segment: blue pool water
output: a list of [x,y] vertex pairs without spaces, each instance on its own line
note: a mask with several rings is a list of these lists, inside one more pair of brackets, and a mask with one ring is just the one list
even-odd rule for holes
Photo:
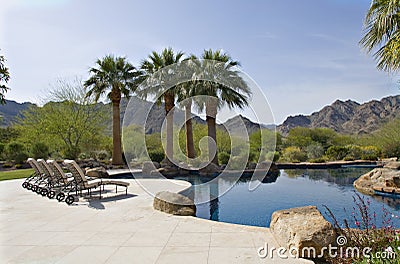
[[[249,191],[249,178],[242,177],[228,192],[210,202],[197,205],[197,217],[224,222],[256,226],[269,226],[272,213],[277,210],[310,205],[316,205],[326,218],[332,222],[325,209],[324,204],[334,213],[340,223],[345,219],[349,220],[350,225],[354,226],[355,222],[351,216],[353,211],[357,215],[353,198],[356,192],[352,184],[361,175],[367,172],[372,168],[343,168],[328,170],[281,170],[278,178],[273,183],[263,183],[255,190]],[[391,213],[386,216],[392,218],[394,227],[400,227],[400,199],[394,199],[375,196],[364,196],[372,216],[374,211],[377,215],[376,222],[377,226],[381,226],[384,213],[384,208]],[[190,181],[194,186],[208,181],[211,179],[192,175],[175,178]],[[228,179],[222,179],[208,187],[211,192],[232,184]],[[193,194],[196,201],[196,195],[206,195],[208,190],[204,190]]]

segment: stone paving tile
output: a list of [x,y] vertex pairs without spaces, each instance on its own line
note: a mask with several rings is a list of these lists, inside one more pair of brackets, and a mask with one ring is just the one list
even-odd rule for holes
[[151,264],[155,263],[159,256],[163,248],[164,247],[121,247],[105,262],[108,264],[124,264],[128,263],[133,264]]
[[109,257],[111,257],[116,251],[119,247],[107,246],[81,246],[77,247],[58,261],[55,263],[59,264],[63,264],[78,263],[76,262],[83,263],[94,263],[98,264],[105,263]]
[[88,245],[87,246],[91,245],[95,246],[96,245],[100,245],[107,246],[105,245],[114,246],[120,246],[124,244],[131,236],[132,238],[132,233],[130,232],[101,232],[101,231],[96,234],[84,242],[84,245]]
[[229,247],[234,248],[239,246],[241,248],[254,248],[254,243],[251,234],[242,232],[234,233],[217,233],[213,232],[212,234],[211,232],[211,241],[210,246],[213,247]]
[[85,241],[94,236],[97,232],[95,231],[88,232],[84,232],[78,231],[80,232],[74,232],[70,231],[68,232],[52,232],[53,236],[53,237],[47,240],[46,243],[48,245],[83,245]]
[[234,264],[261,263],[266,263],[257,256],[257,252],[253,247],[249,248],[245,248],[235,247],[234,248],[228,247],[212,247],[210,249],[208,261],[209,264],[230,263]]
[[5,246],[1,245],[0,248],[0,259],[2,263],[7,263],[11,262],[15,259],[19,257],[18,256],[31,249],[35,247],[33,246],[17,246],[11,245]]
[[9,261],[9,263],[33,263],[37,264],[41,263],[45,264],[46,263],[54,263],[58,261],[64,257],[69,253],[77,247],[75,246],[36,246],[32,248],[23,252],[16,257]]
[[142,231],[138,231],[129,239],[122,245],[125,246],[138,246],[157,247],[161,247],[165,246],[169,239],[171,235],[171,232],[154,232],[148,231],[144,232]]
[[156,263],[159,264],[173,264],[180,263],[201,264],[206,264],[208,260],[208,253],[209,247],[165,247],[162,251]]
[[178,233],[174,232],[169,239],[167,245],[169,247],[209,247],[210,243],[211,233]]
[[7,242],[8,245],[31,245],[35,246],[40,245],[49,245],[49,240],[50,240],[54,237],[54,233],[52,232],[34,231],[30,231],[28,232],[24,232],[24,233],[9,240]]

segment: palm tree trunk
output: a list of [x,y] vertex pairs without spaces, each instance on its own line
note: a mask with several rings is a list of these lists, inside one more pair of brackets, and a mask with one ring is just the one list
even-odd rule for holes
[[195,157],[195,152],[193,136],[192,119],[192,115],[191,111],[192,101],[190,100],[189,99],[185,106],[185,117],[186,123],[185,121],[186,135],[186,147],[187,157],[191,159],[194,159]]
[[[209,152],[209,161],[217,165],[219,164],[218,161],[218,151],[217,147],[216,128],[216,121],[217,107],[217,103],[213,101],[215,100],[209,100],[211,101],[206,103],[206,120],[208,128],[208,136],[213,140],[209,140],[208,144]],[[213,155],[213,151],[212,151],[215,147],[215,155]]]
[[174,104],[174,94],[167,92],[164,96],[165,105],[166,119],[166,141],[167,139],[166,146],[166,156],[168,161],[172,161],[173,159],[173,126]]
[[115,165],[123,165],[122,151],[121,142],[121,136],[120,115],[120,108],[121,94],[116,91],[112,91],[111,98],[112,102],[113,114],[113,143],[112,164]]

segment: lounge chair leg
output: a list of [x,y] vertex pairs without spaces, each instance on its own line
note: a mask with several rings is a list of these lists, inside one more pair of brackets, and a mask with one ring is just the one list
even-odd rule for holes
[[[100,200],[102,198],[101,194],[102,194],[101,190],[102,191],[101,185],[100,187]],[[103,187],[104,187],[104,186],[103,185]]]
[[117,192],[117,184],[116,186],[116,194]]

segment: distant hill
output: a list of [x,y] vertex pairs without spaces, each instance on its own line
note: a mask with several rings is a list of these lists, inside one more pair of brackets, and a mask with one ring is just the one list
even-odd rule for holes
[[4,105],[0,105],[0,117],[1,115],[0,122],[0,127],[5,127],[9,126],[20,116],[22,112],[32,106],[36,107],[36,105],[29,102],[22,103],[18,103],[14,101],[10,100],[6,100],[6,104]]
[[252,121],[245,117],[241,115],[238,115],[228,120],[223,124],[227,129],[228,131],[234,135],[236,134],[239,135],[245,135],[243,134],[247,132],[243,129],[243,125],[245,126],[248,134],[251,134],[260,129],[260,124],[252,122]]
[[[275,129],[285,135],[294,127],[305,127],[310,128],[323,127],[330,128],[340,133],[353,134],[363,134],[372,132],[378,129],[386,122],[394,118],[400,118],[400,95],[383,98],[379,101],[375,100],[362,104],[350,100],[344,101],[337,100],[332,104],[323,108],[319,111],[315,112],[310,115],[303,115],[289,116],[280,126],[270,125],[258,124],[241,115],[236,116],[226,121],[224,125],[228,130],[234,134],[239,134],[241,129],[239,124],[244,123],[248,132],[251,134],[260,128]],[[164,105],[155,105],[151,102],[146,101],[136,97],[132,97],[134,107],[131,111],[131,115],[125,117],[126,125],[134,124],[142,126],[146,123],[145,131],[148,134],[160,132],[164,118]],[[7,105],[0,105],[1,126],[4,127],[11,125],[21,114],[21,112],[35,105],[29,102],[20,104],[14,101],[7,100]],[[176,109],[174,115],[175,123],[183,123],[184,117],[184,110]],[[121,102],[121,123],[126,110],[128,101],[124,98]],[[205,120],[201,119],[199,116],[193,115],[193,123],[206,124]],[[146,122],[145,117],[145,109],[152,108]],[[109,104],[98,103],[100,107],[106,107],[111,111]],[[217,126],[221,128],[222,124]]]
[[370,133],[380,128],[386,122],[394,118],[400,118],[400,95],[383,98],[379,101],[375,100],[362,104],[350,100],[344,101],[337,100],[332,104],[323,108],[319,111],[313,113],[307,116],[303,115],[290,116],[276,129],[283,134],[287,134],[289,130],[295,127],[301,127],[314,128],[321,127],[330,128],[340,133],[351,134],[365,134]]

